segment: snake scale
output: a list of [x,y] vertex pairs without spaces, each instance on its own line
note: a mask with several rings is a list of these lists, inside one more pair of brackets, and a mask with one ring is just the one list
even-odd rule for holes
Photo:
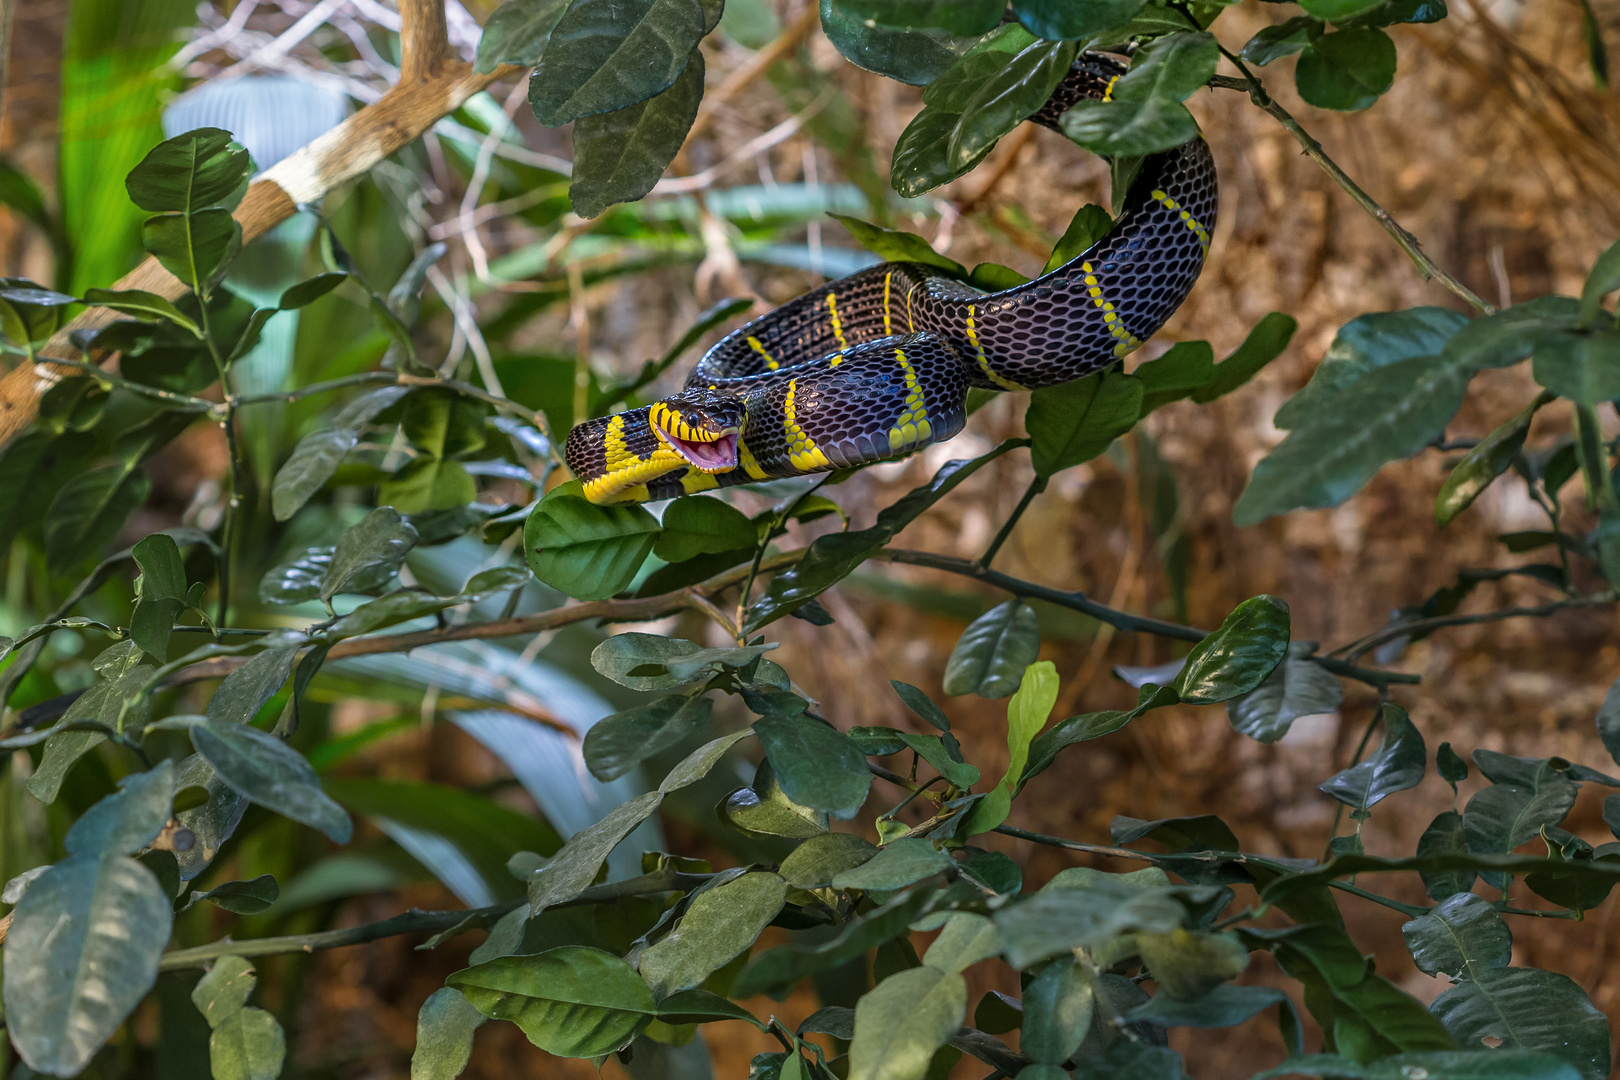
[[[984,293],[927,264],[886,262],[815,289],[745,324],[721,340],[700,359],[681,392],[651,405],[580,423],[568,435],[564,456],[591,501],[602,504],[652,501],[732,485],[819,472],[900,457],[958,434],[965,422],[968,389],[1028,391],[1075,380],[1112,365],[1155,333],[1186,298],[1203,267],[1215,223],[1217,180],[1208,145],[1199,137],[1144,159],[1110,231],[1076,258],[1030,282],[998,292]],[[1056,129],[1060,115],[1082,98],[1106,99],[1125,65],[1099,53],[1082,54],[1032,122]]]

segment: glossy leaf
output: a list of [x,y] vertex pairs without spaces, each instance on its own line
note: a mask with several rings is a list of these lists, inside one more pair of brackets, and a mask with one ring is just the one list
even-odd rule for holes
[[149,870],[123,855],[72,855],[33,880],[14,910],[4,953],[4,996],[8,1034],[22,1061],[36,1072],[65,1077],[79,1074],[155,983],[160,955],[168,943],[172,922],[172,902]]
[[151,482],[145,472],[118,463],[86,471],[75,476],[56,494],[45,521],[45,540],[48,566],[56,573],[63,573],[101,552],[117,534],[132,511],[145,500],[151,489]]
[[961,975],[925,966],[895,973],[860,998],[856,1006],[854,1036],[850,1048],[850,1080],[916,1080],[924,1075],[934,1054],[960,1027],[966,1012],[966,986]]
[[914,262],[938,267],[953,276],[964,279],[969,275],[967,269],[959,263],[935,251],[923,237],[906,231],[890,229],[841,214],[828,214],[835,220],[839,221],[863,247],[889,262]]
[[142,243],[164,268],[201,296],[209,296],[216,276],[241,248],[242,231],[229,210],[217,207],[189,213],[159,214],[147,219],[142,228]]
[[1063,133],[1082,146],[1103,155],[1145,155],[1171,149],[1198,135],[1197,123],[1181,102],[1208,82],[1220,57],[1216,43],[1210,34],[1181,31],[1158,39],[1138,53],[1129,72],[1116,83],[1109,101],[1090,99],[1080,101],[1060,118]]
[[719,807],[718,813],[723,820],[746,832],[799,839],[816,837],[828,833],[829,819],[826,813],[796,803],[785,794],[776,778],[769,759],[761,762],[750,786],[733,791]]
[[362,577],[385,568],[391,570],[397,568],[418,540],[415,529],[392,507],[380,506],[368,513],[366,517],[343,533],[339,539],[321,583],[319,593],[321,600],[329,600]]
[[551,31],[530,78],[529,103],[537,119],[546,126],[559,126],[586,116],[614,111],[648,99],[676,83],[706,29],[707,19],[703,4],[697,0],[572,0]]
[[1059,682],[1055,666],[1050,660],[1029,665],[1025,672],[1023,682],[1008,704],[1008,743],[1010,759],[1007,769],[994,789],[975,807],[968,827],[974,832],[985,832],[1001,824],[1010,812],[1012,799],[1022,780],[1033,740],[1045,725],[1058,696]]
[[1476,979],[1485,971],[1506,967],[1511,960],[1512,935],[1501,915],[1484,899],[1471,893],[1463,893],[1447,898],[1430,912],[1403,924],[1402,932],[1415,963],[1425,974]]
[[252,727],[215,720],[189,728],[193,744],[219,777],[244,797],[275,812],[319,830],[338,843],[346,843],[353,832],[347,813],[324,793],[315,774],[304,757],[273,736]]
[[1293,17],[1282,23],[1263,27],[1250,38],[1241,51],[1241,58],[1260,67],[1309,48],[1313,36],[1319,35],[1324,28],[1320,20],[1307,15]]
[[1313,642],[1291,642],[1286,657],[1258,687],[1246,694],[1226,701],[1228,717],[1234,729],[1262,743],[1271,743],[1285,735],[1294,721],[1303,716],[1336,712],[1343,700],[1343,689],[1340,680],[1309,658],[1316,650]]
[[529,566],[539,580],[576,599],[591,600],[611,597],[629,586],[652,548],[659,530],[658,522],[640,506],[596,506],[564,486],[547,494],[530,513],[524,531],[525,553]]
[[1523,446],[1536,412],[1543,401],[1539,398],[1523,411],[1491,432],[1463,456],[1453,468],[1436,496],[1435,515],[1438,524],[1444,527],[1475,500],[1495,479],[1510,467]]
[[348,454],[358,444],[359,438],[355,431],[347,428],[333,428],[313,432],[303,438],[289,458],[276,473],[272,487],[272,510],[277,521],[285,521],[291,518],[332,476]]
[[914,198],[962,176],[979,162],[972,162],[964,167],[953,167],[948,164],[947,149],[961,118],[960,114],[925,105],[908,124],[897,140],[890,169],[891,186],[904,198]]
[[1116,438],[1132,429],[1142,412],[1144,384],[1133,376],[1109,372],[1033,392],[1024,423],[1031,437],[1031,462],[1038,476],[1047,477],[1100,456]]
[[[1397,59],[1394,43],[1384,31],[1374,28],[1352,28],[1321,35],[1300,57],[1295,74],[1296,88],[1306,102],[1319,108],[1340,111],[1358,111],[1370,107],[1392,85]],[[1331,7],[1342,0],[1313,0]]]
[[1039,734],[1030,745],[1028,762],[1019,781],[1019,790],[1034,776],[1044,771],[1054,763],[1059,752],[1070,746],[1115,732],[1137,717],[1152,709],[1177,703],[1179,699],[1172,689],[1149,683],[1140,688],[1138,705],[1130,711],[1110,710],[1068,717]]
[[1362,1064],[1336,1055],[1323,1054],[1289,1058],[1279,1065],[1255,1075],[1251,1080],[1265,1080],[1298,1075],[1322,1077],[1328,1080],[1409,1080],[1420,1073],[1431,1080],[1579,1080],[1580,1074],[1561,1060],[1549,1054],[1519,1051],[1482,1049],[1475,1051],[1447,1051],[1398,1054]]
[[260,914],[273,906],[280,893],[279,886],[272,875],[264,874],[250,880],[226,882],[207,892],[193,891],[190,903],[206,901],[235,914],[248,915]]
[[950,695],[974,694],[991,700],[1006,697],[1018,689],[1026,668],[1037,659],[1040,647],[1038,626],[1034,610],[1021,600],[1013,599],[996,606],[974,620],[964,631],[948,660],[943,680],[943,690]]
[[826,723],[800,714],[795,716],[772,716],[761,719],[754,726],[784,793],[795,803],[845,819],[851,818],[864,802],[871,780],[864,757],[844,735]]
[[169,819],[174,779],[173,762],[165,761],[147,771],[130,774],[121,781],[117,792],[105,797],[88,809],[69,829],[63,841],[64,848],[71,855],[99,856],[106,855],[132,855],[152,841],[162,830]]
[[[1095,204],[1086,204],[1076,212],[1043,268],[1042,273],[1048,273],[1077,259],[1098,242],[1112,228],[1113,220],[1106,209]],[[1099,0],[1100,5],[1109,0]],[[1064,4],[1066,10],[1070,5]]]
[[1094,1011],[1093,984],[1078,961],[1060,957],[1040,971],[1024,991],[1020,1052],[1035,1062],[1059,1066],[1076,1052],[1090,1029]]
[[870,859],[880,850],[858,835],[847,833],[825,833],[810,838],[795,848],[781,863],[779,873],[792,887],[807,890],[828,887],[839,874],[859,866]]
[[834,6],[834,0],[817,0],[821,25],[828,39],[847,60],[860,67],[914,85],[925,85],[933,81],[953,64],[977,39],[934,28],[911,30],[867,25],[864,20],[843,12]]
[[1077,54],[1078,45],[1066,42],[1035,41],[1010,58],[1005,65],[983,81],[962,107],[962,114],[946,145],[946,168],[965,169],[984,157],[1000,138],[1007,134],[1044,106],[1069,70]]
[[696,894],[673,930],[642,953],[638,968],[656,998],[661,1000],[678,991],[696,987],[739,954],[745,952],[781,910],[787,894],[787,883],[775,873],[746,873],[715,888]]
[[1126,24],[1140,12],[1144,5],[1140,0],[1087,0],[1078,3],[1073,0],[1014,0],[1013,9],[1022,25],[1036,36],[1052,40],[1083,41]]
[[882,26],[912,29],[935,28],[966,36],[976,36],[994,29],[999,21],[1004,5],[1003,0],[834,0],[834,10],[842,15]]
[[898,889],[954,868],[955,862],[949,855],[937,849],[928,840],[916,837],[905,837],[893,841],[878,849],[877,853],[854,868],[843,871],[833,878],[831,884],[834,889],[889,890]]
[[1556,1056],[1574,1067],[1584,1080],[1606,1080],[1610,1069],[1610,1035],[1607,1017],[1595,1008],[1581,987],[1564,975],[1530,968],[1501,967],[1485,970],[1437,998],[1430,1008],[1463,1047],[1479,1047],[1485,1038],[1499,1039],[1503,1049],[1539,1051]]
[[454,973],[446,981],[486,1016],[515,1022],[533,1044],[550,1053],[566,1057],[595,1057],[613,1052],[639,1034],[657,1013],[652,994],[632,967],[616,956],[600,950],[578,946],[566,946],[527,956],[503,956]]
[[1594,405],[1620,397],[1620,331],[1609,329],[1580,334],[1563,332],[1551,334],[1535,343],[1532,373],[1538,383],[1560,396],[1582,404]]
[[1220,628],[1194,647],[1176,680],[1175,690],[1183,702],[1198,704],[1217,703],[1249,693],[1261,685],[1284,659],[1288,649],[1290,623],[1287,605],[1274,597],[1263,595],[1244,601],[1224,620]]
[[1286,349],[1299,325],[1296,319],[1281,312],[1270,312],[1257,323],[1237,349],[1217,364],[1212,379],[1192,394],[1192,401],[1204,405],[1234,391],[1245,384]]
[[496,9],[485,22],[478,47],[475,70],[482,74],[492,73],[501,64],[514,64],[531,68],[538,60],[550,38],[551,32],[568,6],[569,0],[509,0]]
[[584,759],[593,776],[605,782],[627,773],[642,761],[678,744],[708,727],[713,701],[703,697],[693,698],[675,695],[599,720],[586,734],[583,744]]
[[1175,344],[1159,358],[1139,365],[1131,374],[1143,382],[1144,390],[1141,411],[1144,415],[1172,402],[1188,398],[1214,378],[1215,365],[1212,347],[1205,341],[1183,341]]
[[1551,768],[1544,768],[1526,785],[1496,783],[1477,792],[1468,802],[1462,815],[1468,851],[1475,854],[1506,854],[1538,835],[1543,827],[1559,824],[1573,807],[1578,791],[1578,785]]
[[696,116],[703,91],[705,65],[701,52],[693,50],[690,61],[674,83],[651,98],[613,111],[579,117],[573,130],[574,166],[569,194],[576,213],[585,218],[596,217],[614,203],[637,201],[650,192],[681,148]]
[[152,149],[126,177],[126,186],[131,200],[142,209],[151,212],[188,212],[211,206],[226,199],[247,179],[252,163],[246,150],[234,141],[230,132],[215,128],[200,128],[168,139]]
[[1382,708],[1383,737],[1378,751],[1366,760],[1340,772],[1320,786],[1321,790],[1354,809],[1365,810],[1389,795],[1414,787],[1422,781],[1426,767],[1426,748],[1422,737],[1402,708],[1386,703]]

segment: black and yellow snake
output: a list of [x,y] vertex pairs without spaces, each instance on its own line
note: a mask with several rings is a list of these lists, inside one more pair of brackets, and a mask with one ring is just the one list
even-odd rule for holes
[[[1204,264],[1215,220],[1217,182],[1211,154],[1202,137],[1144,160],[1110,232],[1080,255],[1036,280],[999,292],[984,293],[928,265],[906,262],[881,263],[807,293],[731,332],[703,356],[680,393],[647,406],[580,423],[568,435],[564,456],[591,502],[645,502],[749,482],[808,474],[902,456],[959,433],[965,422],[968,389],[1031,390],[1075,380],[1113,364],[1156,332],[1187,297]],[[1125,67],[1113,58],[1087,53],[1077,61],[1046,105],[1030,120],[1056,129],[1059,116],[1081,98],[1105,98]]]

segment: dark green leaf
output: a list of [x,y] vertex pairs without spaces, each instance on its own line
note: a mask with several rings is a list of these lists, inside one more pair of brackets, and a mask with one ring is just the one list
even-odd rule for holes
[[[1112,229],[1113,220],[1106,209],[1093,203],[1081,207],[1075,214],[1041,272],[1046,274],[1079,258]],[[1099,0],[1100,7],[1110,0]]]
[[[1280,991],[1270,987],[1221,985],[1193,1000],[1179,1001],[1167,994],[1156,994],[1150,1001],[1131,1010],[1126,1017],[1133,1022],[1144,1021],[1167,1027],[1217,1028],[1234,1026],[1244,1022],[1273,1005],[1280,1005],[1285,1021],[1291,1019],[1293,1044],[1297,1047],[1302,1040],[1299,1020],[1291,999]],[[1285,1039],[1289,1033],[1289,1025],[1285,1024]]]
[[524,533],[526,560],[538,579],[564,593],[582,600],[605,599],[628,588],[653,547],[659,528],[657,520],[639,506],[597,506],[587,501],[569,484],[552,490],[537,504],[527,519]]
[[1020,782],[1020,788],[1032,777],[1050,767],[1059,752],[1069,746],[1117,731],[1133,719],[1152,709],[1177,703],[1179,699],[1172,689],[1149,683],[1140,688],[1138,705],[1130,711],[1111,710],[1074,716],[1061,721],[1036,737],[1030,745],[1029,759]]
[[1532,404],[1516,416],[1495,429],[1470,450],[1453,468],[1436,497],[1435,514],[1438,524],[1444,527],[1459,513],[1466,508],[1500,475],[1510,467],[1523,446],[1535,414],[1543,401],[1539,396]]
[[154,147],[126,177],[126,187],[132,201],[142,209],[151,212],[190,212],[219,203],[235,192],[247,178],[253,167],[248,152],[233,140],[231,133],[217,128],[199,128],[167,140]]
[[153,986],[172,925],[172,902],[149,870],[123,855],[72,855],[32,881],[14,911],[5,947],[4,996],[8,1034],[24,1063],[36,1072],[59,1076],[77,1076]]
[[[1301,55],[1296,68],[1296,87],[1306,102],[1319,108],[1341,111],[1359,111],[1369,107],[1392,85],[1397,59],[1394,43],[1383,31],[1375,28],[1354,28],[1325,34],[1313,41],[1310,48]],[[1314,0],[1331,6],[1336,0]]]
[[1342,23],[1354,18],[1379,6],[1385,0],[1303,0],[1301,5],[1307,13],[1325,22]]
[[1245,44],[1241,52],[1241,58],[1257,65],[1263,66],[1273,61],[1299,52],[1309,47],[1313,35],[1320,35],[1323,28],[1320,20],[1307,16],[1296,16],[1280,24],[1262,28]]
[[684,741],[708,727],[713,702],[706,697],[691,698],[677,695],[663,698],[644,706],[618,713],[598,721],[586,734],[583,745],[584,759],[593,776],[605,782],[627,773],[642,761]]
[[229,674],[210,698],[206,712],[209,719],[224,724],[243,724],[251,722],[262,708],[280,689],[289,676],[297,653],[305,641],[294,635],[291,640],[275,644],[249,659],[246,664]]
[[695,896],[673,931],[643,952],[638,967],[656,999],[663,999],[678,991],[694,988],[749,947],[780,911],[786,898],[787,883],[775,873],[746,873]]
[[962,176],[979,162],[973,162],[963,168],[953,168],[948,163],[947,148],[961,118],[960,114],[925,105],[908,124],[896,142],[890,172],[891,186],[903,197],[914,198]]
[[1455,794],[1457,784],[1467,778],[1469,771],[1466,763],[1451,747],[1450,742],[1442,742],[1436,753],[1436,767],[1441,777],[1451,785]]
[[976,39],[933,28],[911,30],[866,25],[864,20],[845,14],[834,7],[833,0],[818,0],[820,21],[824,33],[845,59],[858,66],[913,85],[924,85],[933,81],[954,64],[959,56],[973,44]]
[[1365,761],[1340,772],[1319,787],[1322,791],[1354,809],[1365,810],[1391,794],[1414,787],[1422,781],[1426,767],[1426,748],[1422,737],[1403,709],[1392,704],[1382,706],[1383,737],[1378,751]]
[[[1274,426],[1290,430],[1328,418],[1339,408],[1340,393],[1379,369],[1402,361],[1444,353],[1449,362],[1472,371],[1491,365],[1492,354],[1484,346],[1506,331],[1497,315],[1470,323],[1465,316],[1447,308],[1421,307],[1359,316],[1341,327],[1306,387],[1282,405],[1273,418]],[[1473,347],[1462,347],[1463,338],[1472,337]],[[1513,360],[1529,356],[1529,345]],[[1524,321],[1524,312],[1514,317]],[[1540,326],[1540,315],[1532,321]]]
[[1198,704],[1217,703],[1252,692],[1266,680],[1284,659],[1289,645],[1289,614],[1287,605],[1277,598],[1262,594],[1241,603],[1223,622],[1220,628],[1193,648],[1175,683],[1175,690],[1183,702]]
[[1139,365],[1131,374],[1143,382],[1144,390],[1140,414],[1145,415],[1169,403],[1190,397],[1214,378],[1215,366],[1212,347],[1206,341],[1184,341],[1174,345],[1160,358]]
[[285,521],[291,518],[332,476],[348,454],[358,444],[359,436],[354,430],[340,427],[312,432],[301,440],[291,456],[276,473],[272,487],[272,510],[276,520]]
[[743,1020],[765,1031],[765,1026],[747,1010],[717,995],[701,989],[694,989],[675,994],[659,1002],[659,1019],[671,1025],[709,1022],[719,1020],[734,1019]]
[[200,295],[208,295],[215,276],[240,249],[242,238],[241,227],[226,208],[213,208],[190,213],[159,214],[147,219],[142,228],[142,243],[164,268]]
[[486,1016],[515,1022],[533,1044],[550,1053],[567,1057],[595,1057],[614,1052],[641,1032],[657,1012],[653,997],[646,984],[626,962],[602,950],[567,945],[533,955],[500,957],[452,974],[446,981]]
[[963,278],[968,276],[968,270],[957,262],[937,253],[925,239],[914,233],[890,229],[841,214],[828,214],[835,220],[839,221],[861,245],[886,261],[897,262],[912,262],[939,267],[952,276]]
[[88,289],[84,298],[86,303],[107,308],[149,322],[165,320],[188,331],[198,338],[202,336],[200,327],[165,298],[153,293],[136,290],[117,291],[104,289]]
[[737,648],[706,649],[690,641],[637,632],[629,632],[612,636],[598,645],[591,655],[592,665],[599,673],[616,682],[636,690],[662,690],[705,679],[723,668],[741,668],[776,646],[760,645]]
[[221,778],[242,796],[279,814],[319,830],[338,843],[348,842],[353,830],[347,814],[324,793],[309,762],[277,738],[252,727],[214,720],[190,728],[190,735],[196,749]]
[[1613,759],[1620,764],[1620,679],[1617,679],[1608,690],[1596,718],[1596,727],[1601,740]]
[[779,873],[793,887],[807,890],[828,887],[837,875],[860,865],[874,856],[879,849],[858,835],[845,833],[826,833],[811,837],[797,847],[782,861]]
[[119,791],[102,799],[87,810],[67,832],[62,845],[71,856],[132,855],[147,845],[160,833],[169,819],[174,770],[172,762],[165,761],[148,771],[130,774],[119,783]]
[[1072,0],[1014,0],[1013,8],[1021,23],[1036,36],[1053,40],[1083,41],[1129,23],[1145,5],[1139,0],[1085,0],[1077,3]]
[[912,712],[942,732],[950,732],[950,722],[945,714],[922,690],[905,682],[890,679],[890,684],[896,693]]
[[1099,874],[1076,887],[1049,888],[1001,908],[994,917],[1008,962],[1020,970],[1048,957],[1068,953],[1071,949],[1091,946],[1126,932],[1169,932],[1182,926],[1189,914],[1180,897],[1204,896],[1214,891],[1198,887],[1142,887],[1120,880],[1118,875]]
[[1293,642],[1288,645],[1286,657],[1256,689],[1226,702],[1228,718],[1234,729],[1262,743],[1274,742],[1286,734],[1294,720],[1303,716],[1336,712],[1343,700],[1343,690],[1338,678],[1310,659],[1315,649],[1314,642]]
[[1142,155],[1160,152],[1181,145],[1198,134],[1197,124],[1181,101],[1205,85],[1213,74],[1220,55],[1214,38],[1206,33],[1180,31],[1158,39],[1138,53],[1129,72],[1116,83],[1109,101],[1089,99],[1080,101],[1060,118],[1063,133],[1082,146],[1102,155]]
[[[1583,326],[1591,326],[1597,323],[1602,312],[1601,304],[1604,297],[1620,288],[1620,240],[1608,248],[1596,261],[1584,284],[1580,300],[1579,323]],[[1590,12],[1587,8],[1587,18],[1591,18]]]
[[1116,438],[1130,430],[1142,413],[1143,383],[1133,376],[1110,372],[1033,392],[1024,422],[1031,437],[1031,462],[1038,476],[1047,477],[1101,455]]
[[548,42],[552,31],[568,5],[568,0],[509,0],[493,12],[485,22],[477,53],[476,72],[483,74],[491,73],[503,63],[531,67],[538,61]]
[[880,848],[874,856],[855,867],[841,872],[832,879],[832,887],[839,890],[895,890],[954,868],[956,862],[926,839],[904,836]]
[[52,502],[45,521],[45,541],[48,565],[54,573],[63,573],[101,551],[117,534],[132,511],[143,502],[150,491],[151,481],[143,471],[119,463],[83,472],[69,480]]
[[556,856],[529,879],[528,888],[531,915],[536,915],[553,904],[571,899],[593,883],[602,864],[620,841],[656,811],[662,800],[662,792],[652,790],[622,804],[588,827],[574,834]]
[[1610,1037],[1607,1017],[1594,1007],[1581,987],[1564,975],[1528,968],[1503,967],[1486,970],[1435,999],[1430,1008],[1463,1047],[1478,1048],[1485,1038],[1498,1039],[1503,1049],[1540,1051],[1557,1056],[1574,1067],[1585,1080],[1606,1080],[1610,1069]]
[[1525,786],[1496,783],[1478,792],[1469,801],[1462,815],[1468,851],[1475,854],[1506,854],[1538,835],[1543,827],[1560,823],[1573,807],[1578,791],[1578,785],[1548,767],[1540,771],[1534,782]]
[[1285,350],[1298,326],[1297,319],[1279,312],[1271,311],[1250,332],[1238,349],[1217,364],[1212,379],[1191,395],[1194,402],[1204,404],[1230,393],[1246,383],[1256,374]]
[[267,910],[275,903],[281,891],[273,875],[266,874],[249,880],[227,882],[207,892],[194,891],[191,897],[192,903],[205,900],[223,909],[237,914],[248,915],[259,914]]
[[875,23],[880,26],[911,29],[936,28],[958,35],[973,36],[983,34],[995,28],[1004,8],[1004,0],[834,0],[834,11],[842,17]]
[[650,98],[676,83],[705,31],[707,16],[700,0],[571,0],[541,51],[530,80],[529,101],[536,118],[545,126],[558,126],[589,115],[615,111]]
[[812,838],[828,833],[828,814],[796,803],[784,793],[767,758],[758,767],[751,785],[732,792],[718,808],[719,817],[745,832],[792,838]]
[[1023,1016],[1020,1039],[1020,1052],[1034,1062],[1059,1065],[1075,1053],[1091,1027],[1094,1009],[1093,984],[1078,961],[1060,958],[1045,967],[1027,987],[1022,1000]]
[[585,218],[596,217],[614,203],[637,201],[650,192],[680,149],[696,117],[703,90],[705,66],[701,52],[693,50],[689,64],[672,85],[648,99],[612,111],[579,117],[573,130],[574,164],[569,194],[576,213]]
[[966,1012],[966,985],[961,975],[925,966],[898,972],[861,997],[856,1006],[854,1036],[850,1048],[850,1080],[906,1080],[924,1075],[934,1054],[960,1027]]
[[1066,42],[1036,41],[1020,51],[992,76],[984,81],[963,106],[962,115],[946,146],[946,165],[950,169],[969,168],[985,156],[998,140],[1044,106],[1068,71],[1077,54],[1078,45]]
[[944,692],[957,696],[972,693],[988,699],[1005,698],[1018,689],[1026,668],[1037,659],[1039,652],[1039,632],[1035,612],[1027,603],[1014,599],[996,606],[975,620],[966,628],[949,658],[943,680]]
[[775,992],[789,988],[800,978],[836,967],[864,954],[879,945],[907,932],[908,925],[929,909],[935,895],[931,889],[919,888],[903,892],[885,904],[850,922],[832,940],[813,946],[790,945],[774,948],[753,960],[739,975],[732,988],[732,997],[745,998],[766,992]]
[[748,517],[731,505],[716,498],[694,496],[678,499],[670,503],[662,518],[662,531],[655,540],[653,551],[658,558],[670,563],[682,562],[704,554],[719,554],[753,547],[759,541],[759,529]]
[[865,800],[871,779],[864,757],[844,735],[826,723],[800,714],[795,716],[772,716],[761,719],[754,725],[784,793],[795,803],[845,819],[852,817]]
[[319,594],[321,599],[328,600],[370,573],[385,568],[396,569],[418,540],[415,529],[392,507],[381,506],[372,510],[359,522],[345,531],[339,539],[323,578]]
[[1323,1054],[1289,1058],[1279,1065],[1255,1075],[1251,1080],[1274,1080],[1283,1076],[1304,1075],[1339,1080],[1408,1080],[1420,1074],[1430,1080],[1579,1080],[1580,1074],[1556,1057],[1546,1054],[1520,1051],[1480,1049],[1475,1051],[1447,1051],[1398,1054],[1361,1064],[1336,1055]]
[[1532,372],[1537,382],[1551,391],[1578,403],[1592,405],[1620,397],[1620,330],[1598,330],[1585,333],[1556,332],[1535,342]]
[[1184,1001],[1192,1001],[1201,998],[1224,983],[1241,975],[1248,966],[1248,949],[1233,935],[1179,929],[1167,932],[1149,932],[1136,934],[1136,948],[1159,987],[1160,995]]
[[[1441,855],[1463,855],[1467,853],[1467,842],[1462,815],[1454,811],[1446,811],[1437,816],[1420,838],[1416,853],[1419,858]],[[1431,899],[1442,900],[1459,893],[1465,893],[1472,887],[1476,874],[1471,870],[1425,870],[1420,871],[1427,894]]]
[[977,767],[954,760],[951,756],[942,737],[905,732],[897,732],[898,737],[906,747],[913,751],[955,786],[959,788],[967,788],[980,781],[981,775]]
[[[1444,345],[1444,355],[1449,361],[1467,366],[1472,370],[1509,366],[1530,356],[1537,342],[1548,335],[1575,328],[1578,322],[1578,302],[1568,297],[1550,295],[1536,298],[1492,315],[1466,322]],[[1459,318],[1453,313],[1448,313],[1452,319]],[[1441,309],[1416,309],[1434,311]]]
[[1482,898],[1471,893],[1461,893],[1445,900],[1430,912],[1404,924],[1402,930],[1407,946],[1420,970],[1431,976],[1443,974],[1455,978],[1478,979],[1486,970],[1506,967],[1511,960],[1512,936],[1506,923],[1494,908]]

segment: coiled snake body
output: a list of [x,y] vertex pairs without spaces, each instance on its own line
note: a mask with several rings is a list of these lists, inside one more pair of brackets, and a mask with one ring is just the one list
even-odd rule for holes
[[[814,473],[902,456],[959,433],[965,422],[968,389],[1031,390],[1072,381],[1111,365],[1155,333],[1185,299],[1203,267],[1215,221],[1217,177],[1207,143],[1197,137],[1179,147],[1145,158],[1111,231],[1081,255],[1033,281],[1000,292],[984,293],[928,265],[905,262],[881,263],[807,293],[731,332],[703,356],[680,393],[651,405],[578,424],[566,439],[565,456],[591,502],[643,502],[755,481]],[[1081,98],[1105,98],[1124,66],[1099,54],[1083,54],[1033,121],[1056,129],[1058,117]]]

